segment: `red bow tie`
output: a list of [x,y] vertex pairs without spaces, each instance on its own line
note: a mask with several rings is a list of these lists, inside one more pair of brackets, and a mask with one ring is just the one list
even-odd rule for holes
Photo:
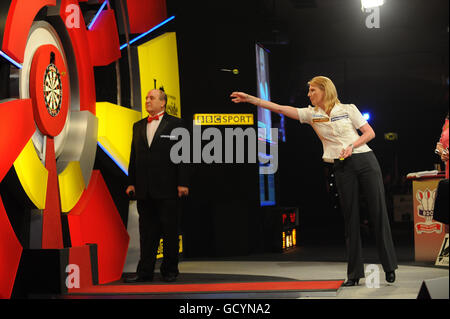
[[159,120],[159,118],[165,113],[161,113],[161,114],[153,116],[149,116],[147,119],[148,123],[150,123],[154,120]]

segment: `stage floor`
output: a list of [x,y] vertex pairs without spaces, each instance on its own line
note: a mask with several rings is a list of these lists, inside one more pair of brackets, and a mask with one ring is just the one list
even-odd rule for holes
[[[304,221],[308,226],[300,232],[299,246],[282,253],[253,253],[247,256],[231,256],[227,258],[206,257],[201,259],[187,258],[181,258],[179,264],[180,274],[177,284],[207,284],[221,282],[246,282],[292,280],[306,281],[345,280],[347,267],[345,245],[342,235],[342,230],[337,228],[332,235],[320,228],[314,229],[311,223]],[[433,263],[418,263],[414,261],[414,250],[412,226],[404,223],[396,223],[392,227],[396,240],[395,245],[399,267],[396,273],[397,280],[392,284],[388,284],[385,280],[385,274],[379,262],[378,255],[374,239],[370,235],[369,229],[362,233],[364,263],[366,267],[373,264],[379,269],[379,288],[368,288],[364,279],[360,280],[360,285],[353,287],[341,287],[333,292],[325,291],[318,293],[309,291],[293,292],[267,292],[247,293],[243,292],[178,294],[136,294],[108,295],[107,298],[144,298],[155,299],[192,298],[199,299],[232,298],[319,299],[416,299],[423,281],[426,280],[449,276],[449,268],[435,267]],[[139,242],[137,228],[137,214],[133,214],[128,221],[128,230],[130,234],[130,245],[124,269],[125,275],[134,272],[139,258]],[[154,285],[166,284],[161,281],[158,270],[156,270]],[[101,295],[89,296],[101,298]]]
[[[252,275],[263,276],[276,276],[298,280],[332,280],[345,279],[347,263],[341,262],[284,261],[185,261],[180,264],[180,277],[183,277],[183,272],[190,273],[204,273]],[[384,278],[384,273],[379,263],[380,277],[379,288],[367,288],[364,279],[362,279],[359,286],[351,287],[341,287],[337,292],[335,296],[328,294],[315,294],[313,295],[303,294],[287,296],[279,296],[282,298],[296,298],[301,299],[305,298],[324,299],[416,299],[421,286],[424,280],[442,277],[449,276],[449,270],[444,268],[440,268],[428,266],[404,265],[400,264],[396,274],[397,280],[392,284],[387,283]],[[272,298],[278,298],[274,294]]]
[[[320,253],[319,247],[301,247],[292,249],[290,252],[279,254],[270,253],[240,257],[199,259],[182,259],[179,264],[180,275],[176,283],[181,285],[218,283],[229,282],[245,282],[252,281],[257,282],[282,280],[287,281],[292,280],[305,281],[346,280],[345,248],[339,246],[333,247],[327,246],[327,254]],[[410,260],[409,247],[404,252],[398,246],[399,267],[396,272],[396,281],[390,284],[385,281],[385,274],[377,259],[375,248],[365,247],[365,259],[366,275],[369,265],[376,265],[375,269],[379,269],[379,288],[371,288],[366,285],[366,279],[361,279],[359,286],[351,287],[341,287],[334,291],[327,291],[319,292],[315,291],[287,292],[279,291],[241,292],[237,291],[213,293],[196,293],[144,294],[91,294],[66,296],[65,298],[75,298],[139,299],[221,299],[225,298],[242,299],[374,299],[416,299],[422,284],[426,280],[449,276],[449,269],[424,263],[418,263]],[[145,284],[158,285],[165,285],[159,274],[159,270],[156,270],[154,282]],[[124,285],[120,281],[112,284]]]

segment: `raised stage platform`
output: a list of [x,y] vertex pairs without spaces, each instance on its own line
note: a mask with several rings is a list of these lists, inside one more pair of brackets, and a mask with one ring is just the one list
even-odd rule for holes
[[413,265],[401,264],[396,272],[397,276],[395,283],[390,284],[385,281],[381,265],[378,265],[380,271],[379,288],[369,288],[362,279],[359,286],[351,287],[340,287],[346,275],[346,262],[280,261],[252,261],[244,260],[208,261],[180,261],[180,274],[177,282],[168,284],[162,281],[157,271],[153,282],[140,284],[125,284],[121,281],[84,290],[59,297],[71,299],[207,299],[221,299],[225,298],[242,299],[248,298],[253,299],[388,299],[416,299],[424,280],[444,277],[449,275],[449,268],[441,268],[424,265]]

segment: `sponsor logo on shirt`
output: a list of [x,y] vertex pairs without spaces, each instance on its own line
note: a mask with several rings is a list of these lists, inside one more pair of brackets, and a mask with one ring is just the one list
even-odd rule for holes
[[344,115],[335,116],[331,118],[331,122],[334,122],[342,119],[346,119],[350,117],[349,116],[348,114],[344,114]]
[[329,120],[329,118],[323,115],[318,115],[314,114],[312,119],[313,122],[328,122]]

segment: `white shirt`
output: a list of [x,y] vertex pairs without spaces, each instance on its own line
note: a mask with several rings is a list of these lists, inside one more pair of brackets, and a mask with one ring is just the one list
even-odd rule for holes
[[162,114],[166,111],[163,111],[157,114],[158,116],[159,114],[159,119],[152,120],[150,123],[147,123],[146,131],[147,135],[148,143],[149,147],[150,147],[156,131],[164,115]]
[[[311,125],[322,142],[324,151],[323,156],[324,161],[331,162],[340,157],[341,151],[349,145],[355,142],[359,137],[357,130],[367,123],[360,112],[354,104],[336,104],[328,116],[324,110],[310,106],[306,108],[298,108],[299,119],[301,123],[306,123]],[[353,149],[353,153],[362,153],[371,151],[371,149],[365,144]]]

